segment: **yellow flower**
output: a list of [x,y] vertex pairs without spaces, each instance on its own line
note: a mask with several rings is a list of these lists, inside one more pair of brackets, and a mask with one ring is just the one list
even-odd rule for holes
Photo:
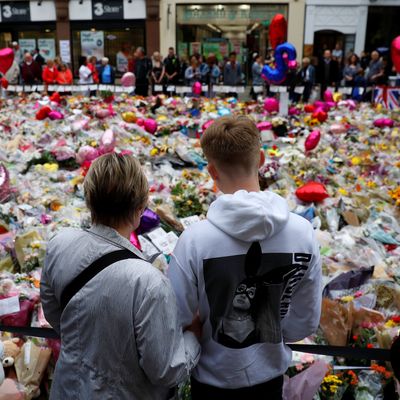
[[392,320],[390,320],[386,322],[384,326],[386,327],[384,328],[392,328],[397,326],[397,324]]
[[190,206],[194,203],[193,202],[192,200],[187,200],[186,204]]
[[75,177],[70,180],[70,184],[73,186],[77,186],[79,184],[83,182],[84,178],[82,175],[79,175]]
[[94,140],[90,142],[90,146],[95,147],[97,146],[97,142]]
[[43,169],[47,172],[54,172],[58,171],[58,164],[56,163],[46,163],[43,165]]
[[150,155],[152,156],[156,156],[159,152],[160,151],[156,148],[154,148],[150,151]]
[[362,161],[360,157],[356,156],[352,158],[351,161],[352,165],[357,165],[361,164]]
[[343,189],[344,188],[339,188],[338,191],[341,195],[346,196],[348,196],[348,194],[347,190]]
[[350,302],[354,300],[354,297],[350,295],[346,296],[343,296],[341,299],[342,302]]

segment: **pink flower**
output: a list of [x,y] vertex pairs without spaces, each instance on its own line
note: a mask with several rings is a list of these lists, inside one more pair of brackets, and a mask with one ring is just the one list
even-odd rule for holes
[[302,364],[296,364],[295,366],[296,370],[300,372],[301,371],[305,368],[304,367]]

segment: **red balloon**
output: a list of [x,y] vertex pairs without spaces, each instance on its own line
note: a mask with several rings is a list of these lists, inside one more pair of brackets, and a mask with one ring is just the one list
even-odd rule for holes
[[51,109],[51,108],[47,106],[43,106],[36,114],[36,119],[39,120],[43,120],[47,118],[52,110]]
[[313,130],[308,136],[305,142],[305,149],[306,151],[310,151],[317,147],[321,137],[321,132],[318,130]]
[[5,74],[9,69],[12,65],[14,60],[14,54],[13,49],[9,48],[5,48],[0,50],[0,73]]
[[304,111],[307,113],[313,113],[315,110],[315,106],[311,104],[306,104],[304,107]]
[[398,36],[392,41],[391,48],[391,55],[392,61],[397,72],[400,73],[400,36]]
[[326,121],[328,116],[326,112],[323,109],[319,108],[312,114],[312,117],[317,119],[321,123]]
[[323,184],[317,182],[311,181],[302,186],[296,190],[296,196],[301,200],[305,202],[319,202],[325,200],[329,195],[325,187]]
[[271,47],[274,49],[280,44],[286,42],[287,32],[287,22],[283,14],[278,14],[276,15],[275,15],[271,22],[269,29],[269,38]]

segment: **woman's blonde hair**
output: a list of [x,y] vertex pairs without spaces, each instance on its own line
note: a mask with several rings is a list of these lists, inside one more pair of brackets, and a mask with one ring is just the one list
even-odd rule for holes
[[114,153],[101,156],[92,163],[84,182],[84,192],[86,203],[91,213],[92,223],[116,227],[132,222],[136,213],[140,210],[145,208],[148,200],[148,182],[139,162],[131,155],[121,155]]

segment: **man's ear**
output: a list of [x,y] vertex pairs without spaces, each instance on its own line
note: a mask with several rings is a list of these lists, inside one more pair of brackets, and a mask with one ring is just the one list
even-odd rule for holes
[[217,181],[219,177],[218,172],[214,164],[209,162],[207,168],[210,175],[214,181]]
[[265,161],[265,154],[264,150],[260,150],[260,160],[259,167],[262,167],[264,165]]

